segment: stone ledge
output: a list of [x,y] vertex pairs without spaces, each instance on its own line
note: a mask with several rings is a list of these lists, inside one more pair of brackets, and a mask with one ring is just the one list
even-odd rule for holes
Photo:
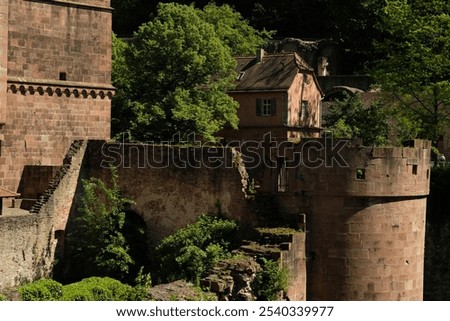
[[106,98],[111,99],[115,93],[115,89],[113,86],[105,84],[89,84],[77,82],[56,81],[36,80],[30,80],[19,78],[12,78],[8,78],[7,92],[18,93],[24,95],[27,93],[33,95],[37,92],[41,96],[45,94],[52,96],[55,94],[59,97],[64,96],[68,97],[73,96],[77,98],[85,98],[90,97],[95,98],[99,97],[102,99]]

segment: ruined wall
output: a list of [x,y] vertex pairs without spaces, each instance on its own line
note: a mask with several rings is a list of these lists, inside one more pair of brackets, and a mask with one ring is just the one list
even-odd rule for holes
[[280,269],[286,270],[288,274],[288,287],[286,293],[280,293],[279,300],[302,301],[306,300],[306,266],[305,243],[306,234],[301,232],[290,229],[278,228],[256,228],[251,239],[249,238],[243,241],[243,245],[238,249],[233,252],[239,256],[220,261],[212,270],[210,274],[199,281],[201,286],[216,294],[219,300],[224,300],[228,301],[232,300],[247,301],[257,300],[252,285],[257,272],[261,271],[261,267],[258,262],[262,263],[261,258],[278,262]]
[[107,0],[56,1],[50,0],[11,0],[2,2],[0,13],[0,26],[0,68],[7,68],[7,75],[0,70],[0,88],[7,95],[0,95],[0,120],[5,123],[0,132],[1,147],[0,160],[0,186],[17,192],[24,167],[37,165],[60,166],[66,152],[73,140],[82,139],[108,139],[110,135],[110,110],[113,88],[110,83],[111,65],[111,9]]
[[[329,139],[309,139],[298,144],[276,149],[279,163],[280,158],[287,164],[295,167],[285,169],[286,191],[275,193],[275,198],[278,202],[280,211],[290,215],[302,213],[306,214],[308,265],[308,300],[422,300],[423,290],[423,272],[426,199],[429,191],[430,157],[430,142],[417,140],[401,148],[364,147],[357,142],[348,142]],[[274,191],[283,169],[279,166],[265,171],[261,186],[261,191]]]
[[189,224],[194,222],[199,215],[218,212],[217,206],[225,217],[238,220],[241,224],[250,226],[256,224],[256,218],[251,212],[245,192],[246,180],[244,168],[238,168],[232,149],[218,148],[202,148],[156,145],[108,143],[101,141],[90,141],[84,164],[84,177],[96,176],[105,179],[109,179],[109,165],[117,166],[121,189],[126,197],[130,198],[136,202],[131,208],[143,218],[149,230],[149,235],[153,243],[157,243],[164,237]]
[[15,211],[4,213],[0,218],[0,289],[16,286],[22,283],[51,275],[55,258],[61,250],[64,235],[63,230],[65,229],[77,183],[86,143],[77,142],[72,145],[55,177],[47,190],[29,212],[23,211]]

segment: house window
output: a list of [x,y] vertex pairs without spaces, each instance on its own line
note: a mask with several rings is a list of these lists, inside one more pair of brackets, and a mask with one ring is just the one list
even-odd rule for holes
[[309,102],[306,100],[301,100],[300,105],[300,116],[301,120],[305,120],[307,119],[309,115],[308,112]]
[[276,114],[276,99],[274,98],[269,99],[263,98],[258,98],[256,101],[256,115],[259,116],[272,116]]

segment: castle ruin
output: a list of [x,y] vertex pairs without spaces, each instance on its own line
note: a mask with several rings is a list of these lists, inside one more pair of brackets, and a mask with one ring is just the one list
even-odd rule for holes
[[429,191],[430,161],[430,142],[416,140],[403,147],[366,147],[357,142],[322,139],[305,139],[297,143],[271,141],[259,142],[255,150],[241,147],[167,147],[107,142],[110,136],[110,100],[113,94],[111,83],[111,9],[108,0],[0,0],[0,11],[0,186],[14,195],[20,193],[19,200],[3,205],[22,207],[27,212],[0,215],[0,288],[6,288],[51,275],[55,259],[61,257],[68,220],[76,212],[81,192],[81,179],[92,176],[107,178],[109,164],[118,166],[121,187],[125,196],[136,200],[133,209],[145,222],[154,242],[195,220],[199,214],[215,211],[218,203],[224,215],[248,227],[257,226],[260,219],[252,207],[252,193],[270,196],[279,215],[297,221],[303,229],[303,237],[297,237],[284,253],[283,262],[306,275],[295,275],[290,291],[292,300],[421,300],[423,296],[423,276],[426,197]]

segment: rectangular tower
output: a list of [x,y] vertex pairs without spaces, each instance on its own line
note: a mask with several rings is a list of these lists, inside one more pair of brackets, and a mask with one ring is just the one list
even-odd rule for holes
[[[29,169],[41,165],[49,167],[62,165],[64,156],[72,141],[82,139],[110,139],[110,109],[113,90],[111,83],[111,28],[112,10],[109,5],[110,0],[1,0],[0,11],[0,99],[0,120],[4,125],[1,131],[0,178],[0,186],[32,197],[33,192],[22,173],[30,173]],[[40,191],[35,191],[36,196]]]

